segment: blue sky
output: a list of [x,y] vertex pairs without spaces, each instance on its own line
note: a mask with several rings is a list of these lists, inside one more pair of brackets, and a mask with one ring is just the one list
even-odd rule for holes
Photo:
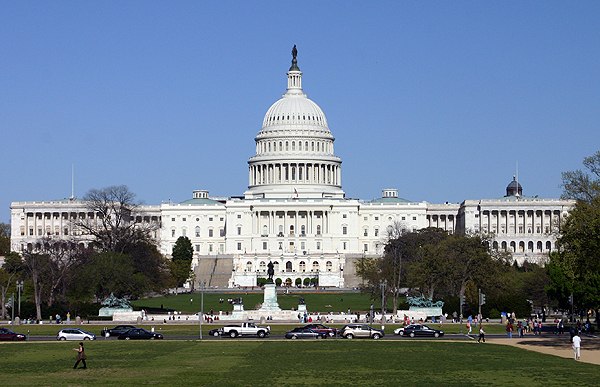
[[248,184],[247,159],[254,154],[254,137],[260,129],[265,111],[284,93],[292,45],[297,43],[305,93],[323,108],[336,141],[336,153],[343,159],[342,180],[347,197],[366,199],[379,197],[383,188],[396,187],[401,197],[417,201],[449,202],[502,196],[518,165],[525,196],[560,197],[560,172],[580,168],[582,159],[600,149],[599,111],[600,99],[600,1],[509,1],[497,2],[399,1],[363,2],[341,1],[262,1],[258,2],[146,1],[0,1],[0,180],[0,222],[8,222],[10,201],[47,200],[69,197],[71,190],[71,164],[75,164],[75,194],[80,197],[90,189],[125,183],[145,204],[186,200],[194,189],[208,189],[213,196],[242,195]]

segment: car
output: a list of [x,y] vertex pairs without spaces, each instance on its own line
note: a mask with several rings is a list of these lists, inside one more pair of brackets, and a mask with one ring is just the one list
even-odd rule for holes
[[305,326],[305,327],[313,330],[317,332],[322,332],[327,334],[331,337],[335,337],[339,331],[335,328],[328,327],[322,324],[309,324]]
[[134,328],[130,329],[118,336],[118,340],[134,340],[147,339],[151,340],[158,339],[163,339],[163,334],[148,331],[142,328]]
[[384,336],[384,331],[379,329],[374,328],[366,324],[356,324],[348,324],[343,327],[340,331],[340,336],[347,339],[360,338],[366,338],[379,339]]
[[131,325],[118,325],[113,328],[109,328],[109,329],[106,328],[101,331],[100,335],[104,337],[113,336],[118,336],[123,333],[131,329],[136,328],[135,326]]
[[304,327],[297,327],[286,333],[285,336],[286,339],[296,339],[309,338],[320,339],[327,338],[330,334],[326,332],[319,332],[310,328]]
[[0,328],[0,341],[22,341],[26,340],[26,336],[22,334],[16,333],[6,328]]
[[222,335],[223,331],[223,329],[221,328],[213,328],[215,329],[211,329],[208,333],[210,337],[211,336],[218,337]]
[[396,329],[395,328],[394,333],[395,335],[399,335],[402,336],[403,334],[403,332],[405,327],[401,327]]
[[57,340],[75,340],[79,341],[84,340],[96,340],[96,335],[90,332],[88,332],[82,329],[76,328],[66,328],[59,331],[57,335]]
[[412,324],[405,327],[402,333],[402,336],[417,337],[440,337],[444,335],[444,332],[440,330],[434,329],[426,325],[422,324]]

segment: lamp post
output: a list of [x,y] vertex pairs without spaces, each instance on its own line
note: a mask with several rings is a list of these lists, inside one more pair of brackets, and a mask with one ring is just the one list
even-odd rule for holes
[[24,285],[23,280],[19,280],[16,284],[17,285],[18,295],[18,316],[20,319],[21,313],[21,293],[23,290]]
[[385,320],[385,290],[387,286],[387,280],[382,280],[384,281],[380,281],[381,295],[381,304],[382,322],[386,321]]
[[203,339],[202,332],[203,317],[204,295],[205,281],[202,281],[201,286],[201,302],[199,316],[199,337],[201,341]]

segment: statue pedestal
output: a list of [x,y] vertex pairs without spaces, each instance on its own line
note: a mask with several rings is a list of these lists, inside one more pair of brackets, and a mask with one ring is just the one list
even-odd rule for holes
[[262,305],[259,311],[282,311],[278,304],[277,300],[276,285],[271,283],[264,285],[264,300]]
[[299,304],[298,307],[298,312],[299,312],[303,313],[307,311],[306,304]]
[[233,307],[232,317],[235,319],[241,320],[245,320],[246,319],[246,315],[245,313],[243,304],[239,303],[240,304],[234,304]]
[[104,307],[99,309],[99,316],[112,316],[116,313],[129,313],[133,312],[133,308],[120,308],[108,307]]

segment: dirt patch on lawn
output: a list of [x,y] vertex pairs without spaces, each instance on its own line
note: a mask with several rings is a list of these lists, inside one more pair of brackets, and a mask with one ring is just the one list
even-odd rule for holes
[[[569,334],[560,336],[548,336],[524,338],[490,338],[487,342],[496,344],[509,345],[524,349],[566,358],[574,359],[574,354],[571,346]],[[600,365],[600,337],[581,335],[581,357],[580,361],[582,362]]]

